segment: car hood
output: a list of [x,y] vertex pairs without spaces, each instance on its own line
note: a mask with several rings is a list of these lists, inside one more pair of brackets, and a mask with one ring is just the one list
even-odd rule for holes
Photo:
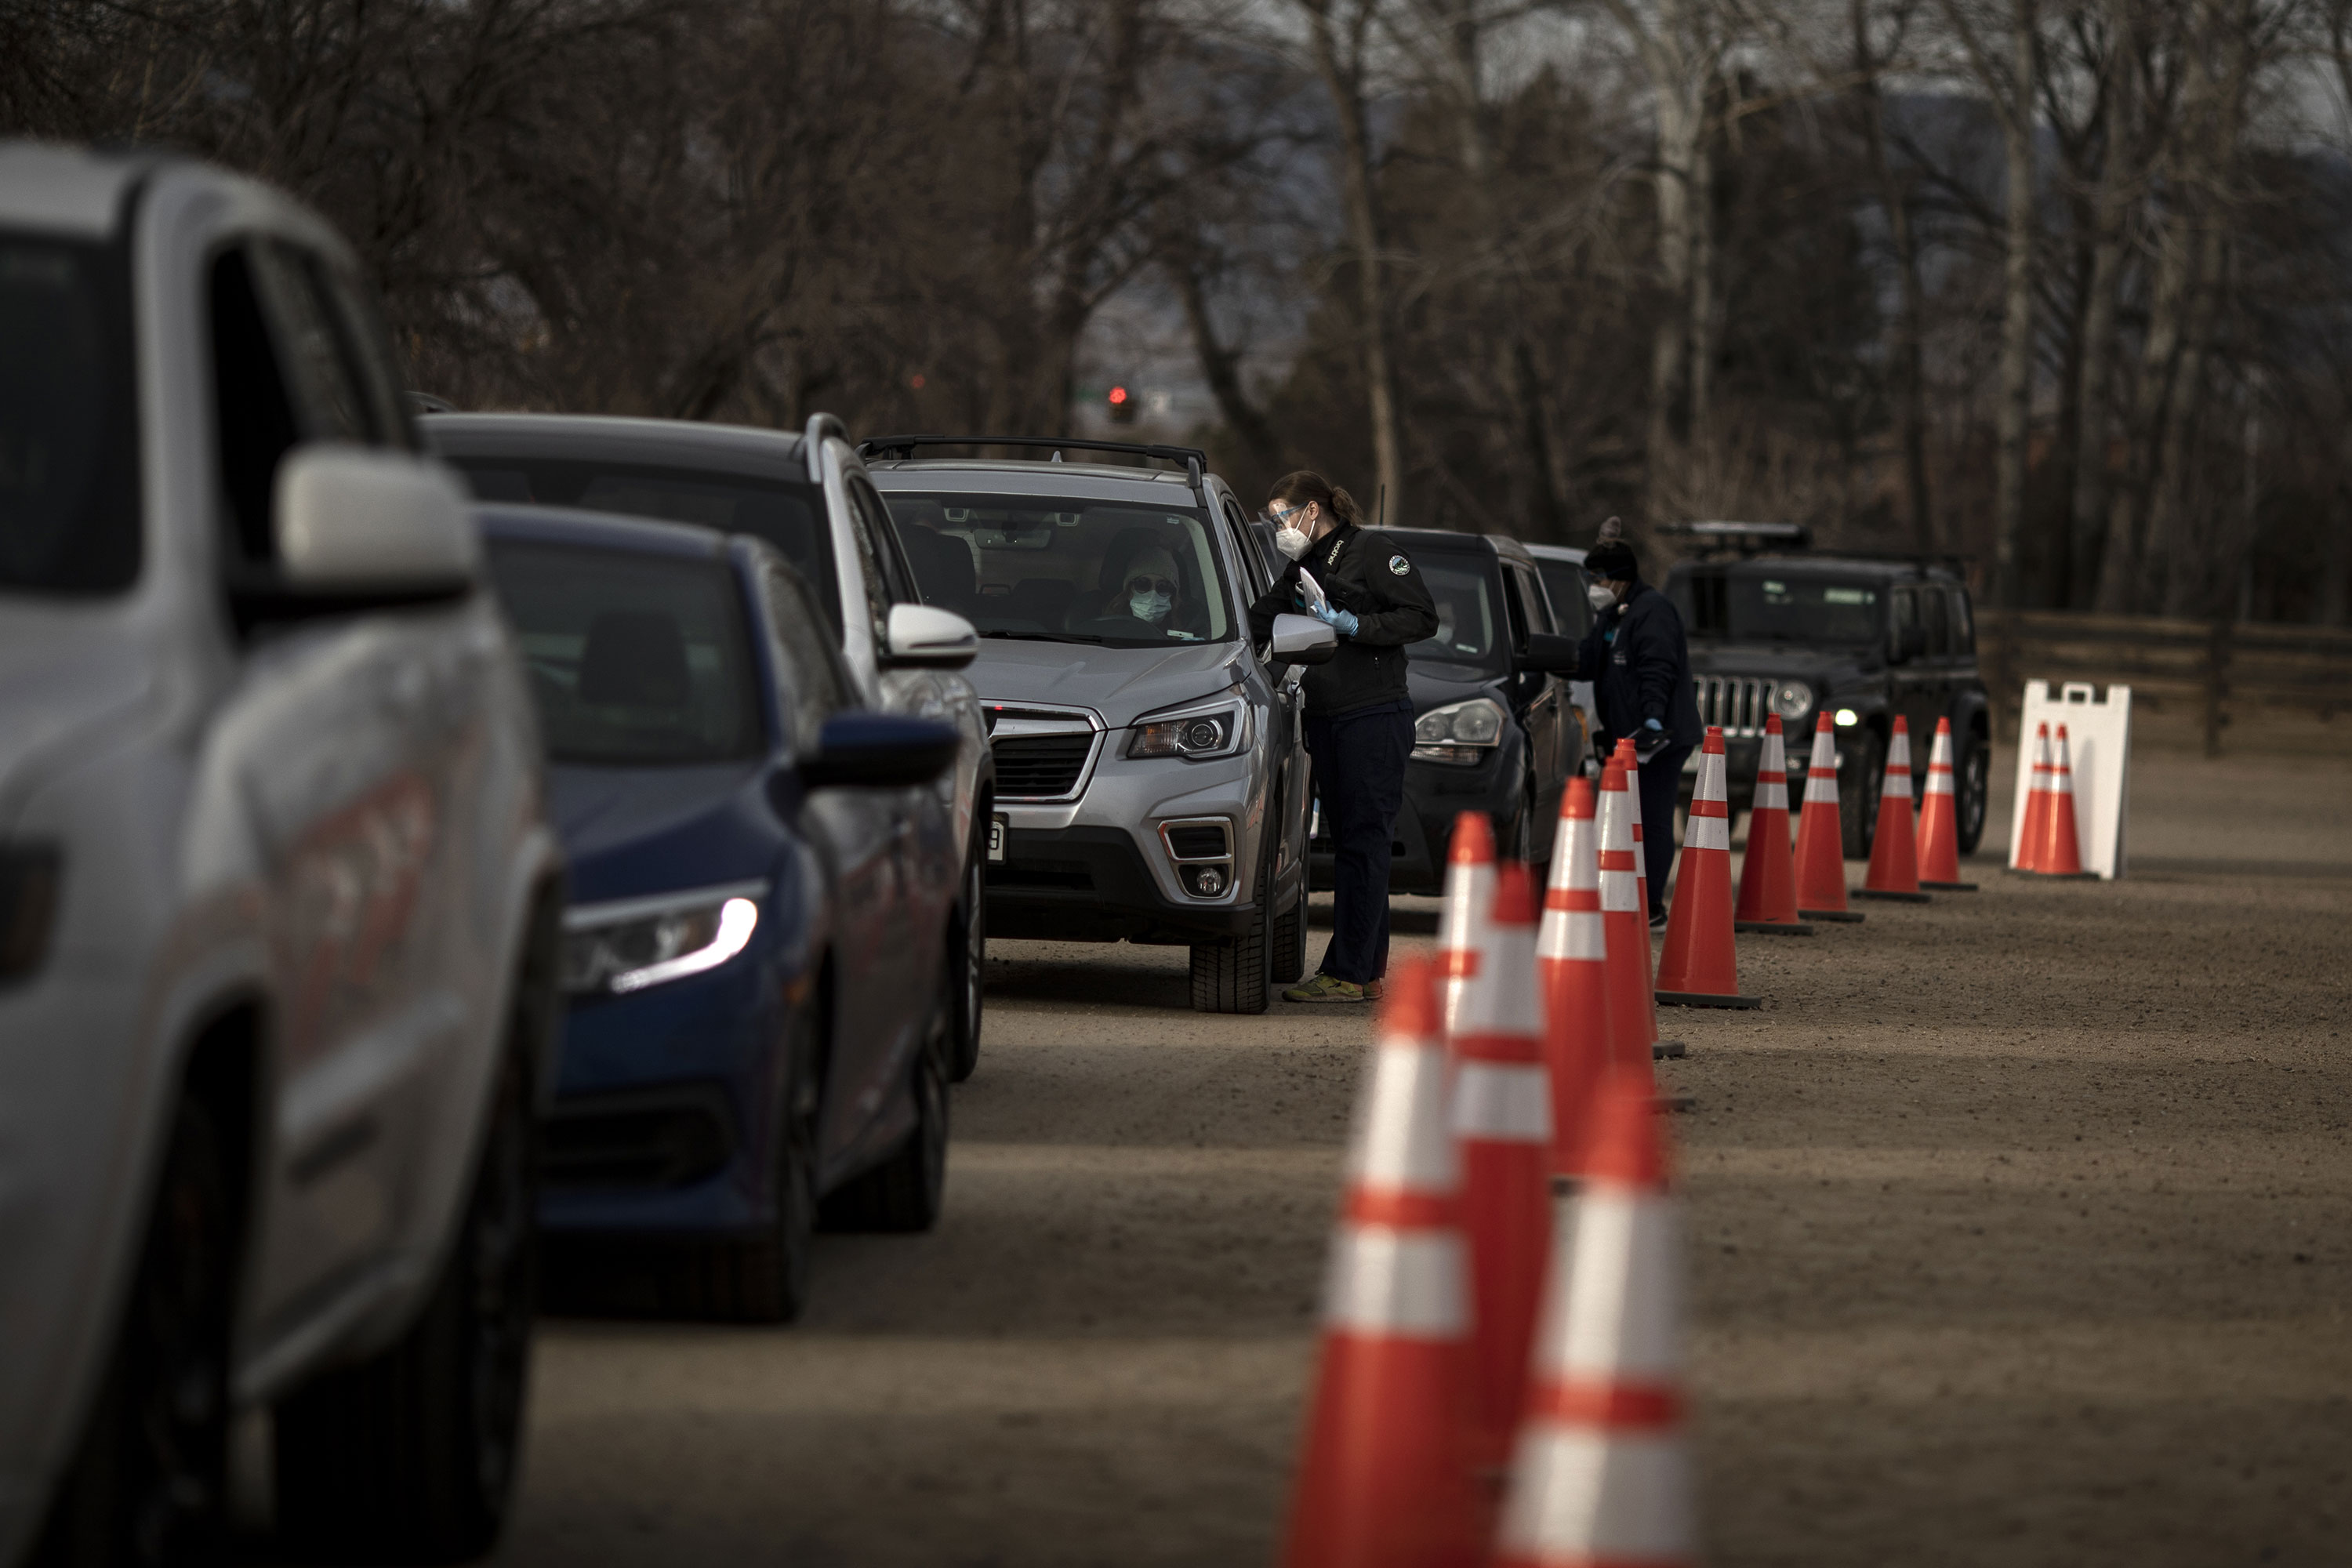
[[1499,677],[1476,667],[1438,660],[1416,661],[1408,666],[1408,687],[1416,714],[1476,696],[1499,696]]
[[1025,702],[1091,709],[1113,729],[1129,724],[1139,714],[1206,696],[1242,679],[1251,657],[1240,641],[1183,645],[1167,647],[1118,648],[1051,642],[989,638],[966,674],[984,706]]
[[100,627],[73,615],[0,609],[0,833],[5,833],[25,799],[55,767],[68,764],[100,735],[138,713],[156,689],[155,672],[145,645],[110,623]]
[[587,903],[760,879],[769,876],[777,847],[775,825],[761,798],[762,765],[740,763],[701,767],[639,768],[556,764],[549,770],[550,811],[570,861],[572,902]]
[[1726,641],[1693,638],[1689,643],[1691,665],[1696,672],[1721,675],[1749,675],[1803,679],[1818,686],[1826,678],[1852,678],[1876,669],[1875,649],[1858,645],[1828,647],[1769,641]]

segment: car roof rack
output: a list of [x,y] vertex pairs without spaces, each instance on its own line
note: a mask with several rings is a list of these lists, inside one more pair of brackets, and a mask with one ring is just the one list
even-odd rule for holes
[[1206,466],[1206,451],[1197,447],[1063,437],[925,435],[897,435],[869,437],[858,443],[858,454],[865,458],[911,458],[918,447],[948,446],[1000,447],[1041,450],[1071,450],[1134,456],[1184,465],[1191,485],[1207,504],[1202,480]]
[[1699,521],[1662,525],[1659,533],[1690,539],[1697,542],[1703,556],[1727,552],[1747,556],[1774,549],[1808,550],[1811,544],[1811,531],[1807,524],[1781,522],[1752,522],[1724,521]]

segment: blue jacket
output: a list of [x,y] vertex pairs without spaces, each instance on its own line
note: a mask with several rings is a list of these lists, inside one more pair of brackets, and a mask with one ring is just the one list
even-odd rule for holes
[[1592,679],[1601,721],[1613,739],[1634,735],[1647,719],[1656,718],[1675,743],[1695,745],[1704,740],[1684,628],[1672,601],[1647,584],[1636,582],[1624,603],[1600,615],[1580,647],[1579,673]]

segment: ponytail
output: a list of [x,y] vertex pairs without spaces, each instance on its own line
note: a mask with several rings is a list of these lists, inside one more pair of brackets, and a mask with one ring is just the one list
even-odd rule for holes
[[1271,500],[1291,505],[1314,503],[1340,522],[1360,526],[1363,521],[1360,505],[1344,489],[1335,487],[1320,474],[1311,470],[1297,470],[1279,479],[1272,489]]

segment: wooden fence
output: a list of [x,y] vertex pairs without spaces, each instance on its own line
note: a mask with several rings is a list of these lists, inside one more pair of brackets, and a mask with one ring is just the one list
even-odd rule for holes
[[2029,679],[2128,684],[2133,691],[2135,742],[2196,748],[2215,756],[2226,750],[2352,754],[2352,630],[2315,626],[1988,609],[1978,611],[1978,657],[1995,707],[1997,740],[2013,736],[2021,684]]

